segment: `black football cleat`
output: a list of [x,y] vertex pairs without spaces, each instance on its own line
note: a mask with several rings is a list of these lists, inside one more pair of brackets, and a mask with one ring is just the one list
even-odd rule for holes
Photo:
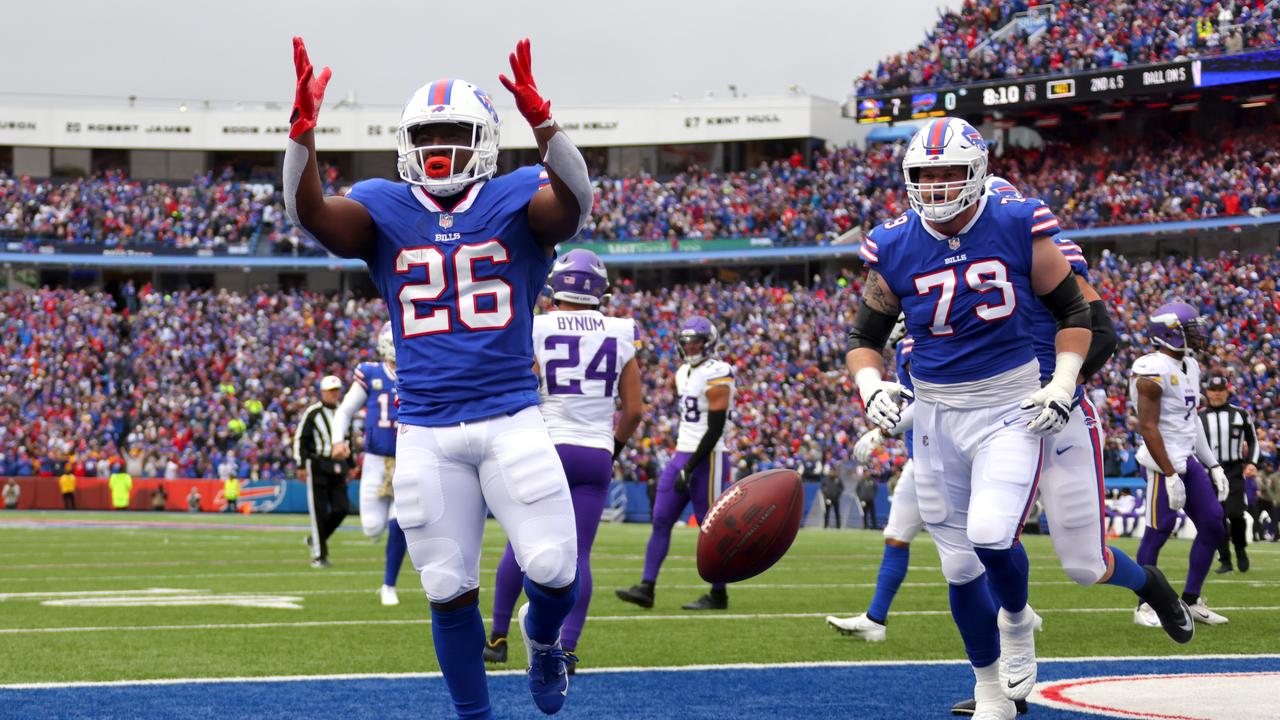
[[492,664],[506,664],[508,657],[508,644],[506,635],[502,635],[494,634],[486,643],[483,653],[484,662]]
[[654,602],[654,592],[652,587],[644,585],[635,585],[627,589],[617,589],[615,592],[616,596],[623,601],[631,603],[647,609],[652,609]]
[[708,610],[726,610],[728,606],[727,593],[717,593],[713,591],[704,595],[692,602],[682,605],[682,609],[695,611]]
[[1217,574],[1225,574],[1234,572],[1233,566],[1225,563],[1220,565],[1213,571]]
[[1142,591],[1138,593],[1139,597],[1149,605],[1159,618],[1161,626],[1174,641],[1183,644],[1190,642],[1194,635],[1194,623],[1191,613],[1186,604],[1179,595],[1170,585],[1162,572],[1155,566],[1147,565],[1142,567],[1147,575],[1147,581]]
[[[975,712],[976,701],[972,698],[958,702],[951,708],[951,714],[957,716],[973,716]],[[1026,699],[1013,700],[1018,715],[1028,714],[1029,707]]]

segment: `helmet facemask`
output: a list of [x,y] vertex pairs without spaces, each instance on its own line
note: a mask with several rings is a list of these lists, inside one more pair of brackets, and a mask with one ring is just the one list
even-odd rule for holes
[[[498,151],[497,137],[492,133],[488,125],[461,119],[433,120],[402,124],[397,132],[398,170],[401,178],[406,182],[423,187],[426,192],[438,196],[454,195],[475,182],[489,178],[495,174]],[[469,139],[466,144],[417,144],[413,137],[432,124],[448,124],[467,128]]]
[[[978,202],[985,190],[984,184],[987,176],[987,162],[985,157],[974,157],[966,164],[951,163],[932,165],[912,165],[905,167],[907,193],[910,205],[923,219],[943,224],[953,219]],[[943,182],[921,182],[920,178],[925,167],[958,167],[966,167],[966,179]]]

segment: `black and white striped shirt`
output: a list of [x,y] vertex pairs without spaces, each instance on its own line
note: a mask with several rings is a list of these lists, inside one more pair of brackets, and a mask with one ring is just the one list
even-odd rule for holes
[[331,426],[335,409],[328,408],[322,402],[315,402],[305,409],[296,429],[293,444],[293,456],[296,467],[304,468],[309,460],[320,458],[329,459],[332,449]]
[[1208,441],[1221,463],[1243,462],[1256,464],[1259,456],[1259,448],[1253,423],[1247,411],[1233,404],[1228,404],[1221,407],[1208,407],[1200,415]]

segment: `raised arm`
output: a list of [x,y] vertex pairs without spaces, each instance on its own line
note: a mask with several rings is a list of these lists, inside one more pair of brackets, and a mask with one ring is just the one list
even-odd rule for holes
[[283,169],[283,192],[287,215],[294,224],[336,255],[347,258],[365,258],[372,254],[374,226],[367,209],[358,202],[344,197],[324,197],[316,156],[314,132],[325,90],[332,72],[327,66],[316,76],[302,39],[295,35],[293,42],[297,87]]
[[593,193],[585,160],[582,155],[551,117],[550,102],[542,98],[532,75],[530,41],[526,38],[518,43],[515,52],[509,56],[514,80],[501,74],[498,79],[514,96],[518,110],[530,124],[550,182],[548,187],[537,191],[528,205],[529,226],[540,243],[550,251],[553,246],[576,235],[589,217],[593,202]]

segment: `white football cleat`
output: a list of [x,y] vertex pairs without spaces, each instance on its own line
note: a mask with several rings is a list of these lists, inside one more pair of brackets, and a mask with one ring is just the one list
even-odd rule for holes
[[998,627],[1000,635],[1001,651],[999,662],[999,674],[1002,693],[1010,700],[1023,700],[1030,694],[1036,682],[1037,674],[1037,666],[1034,634],[1042,625],[1043,621],[1029,605],[1025,607],[1023,622],[1016,624],[1010,621],[1008,612],[1001,608],[998,615]]
[[974,720],[1014,720],[1017,716],[1017,711],[1014,701],[1007,697],[1002,687],[1002,682],[979,682],[975,684],[974,696],[975,702],[973,716]]
[[379,591],[381,606],[395,606],[400,603],[395,586],[382,585]]
[[1134,623],[1141,626],[1161,628],[1161,624],[1157,614],[1149,604],[1143,602],[1134,610]]
[[1211,610],[1206,605],[1203,596],[1196,603],[1188,606],[1190,612],[1193,619],[1197,622],[1209,625],[1218,625],[1225,624],[1229,622],[1226,617]]
[[844,619],[833,616],[826,616],[826,623],[843,635],[859,637],[869,642],[880,642],[886,640],[886,626],[871,619],[864,613],[853,617]]

